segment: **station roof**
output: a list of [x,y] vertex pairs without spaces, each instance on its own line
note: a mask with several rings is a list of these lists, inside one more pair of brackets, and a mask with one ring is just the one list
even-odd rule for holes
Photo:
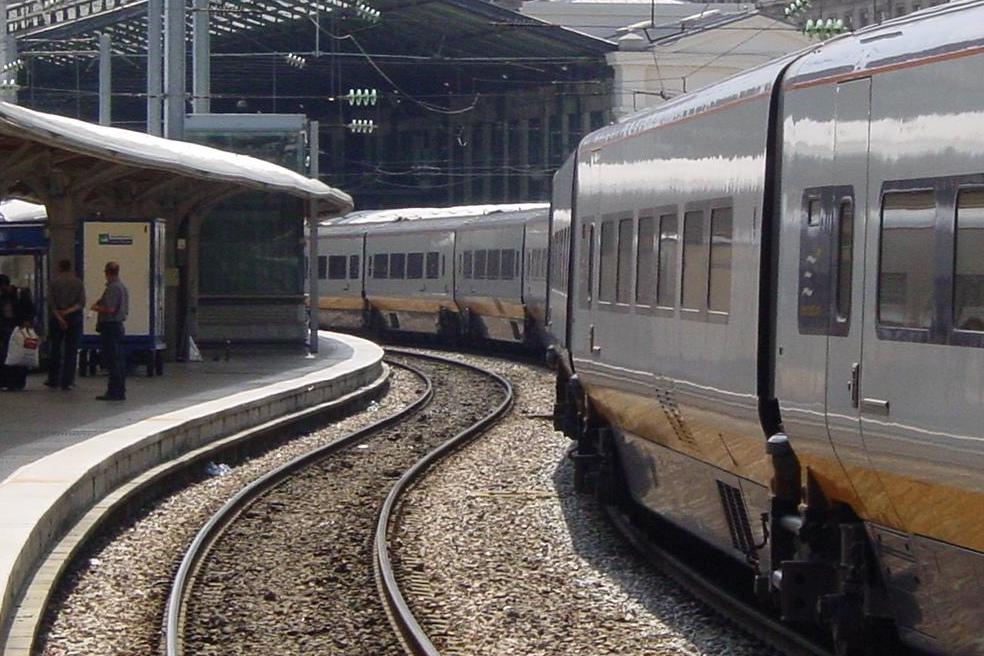
[[[321,94],[321,80],[336,76],[335,70],[342,61],[358,68],[346,76],[350,84],[406,85],[420,93],[424,90],[447,95],[448,89],[462,87],[469,92],[486,92],[523,81],[550,81],[570,78],[574,65],[603,65],[603,55],[617,48],[614,43],[529,17],[483,0],[339,0],[209,0],[213,89],[244,86],[236,92],[249,94],[249,79],[257,77],[257,67],[283,63],[286,53],[305,57],[304,70],[285,70],[277,77],[281,86],[297,83],[310,93]],[[94,57],[94,41],[100,32],[110,35],[114,54],[139,57],[146,53],[147,0],[25,0],[9,5],[7,28],[17,36],[19,55],[74,66],[80,57]],[[133,59],[130,66],[114,72],[114,89],[139,93],[139,84],[128,85],[120,76],[143,76],[141,60]],[[369,5],[381,14],[378,21],[364,18]],[[189,34],[194,10],[188,9]],[[256,57],[269,56],[269,63]]]
[[8,193],[16,186],[15,195],[30,200],[42,200],[30,184],[20,184],[44,163],[51,164],[52,152],[61,153],[57,158],[57,168],[83,174],[89,183],[102,177],[109,181],[137,175],[145,181],[155,173],[196,182],[198,186],[215,185],[217,194],[226,194],[235,187],[283,193],[309,200],[320,200],[323,212],[339,215],[352,209],[352,198],[342,191],[269,162],[201,145],[165,139],[128,130],[98,125],[66,117],[43,113],[7,103],[0,103],[0,175],[5,187],[0,193]]

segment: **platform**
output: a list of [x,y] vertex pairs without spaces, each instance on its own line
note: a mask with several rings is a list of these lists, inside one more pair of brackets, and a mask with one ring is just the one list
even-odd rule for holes
[[43,557],[50,551],[72,523],[117,485],[167,460],[218,439],[306,407],[326,403],[370,385],[383,375],[382,349],[367,340],[322,331],[317,356],[311,359],[301,354],[242,354],[196,363],[168,364],[164,377],[128,376],[126,402],[100,402],[94,397],[104,392],[106,376],[79,378],[74,391],[48,390],[43,375],[30,375],[26,391],[0,394],[0,594],[0,647],[11,619],[14,603]]

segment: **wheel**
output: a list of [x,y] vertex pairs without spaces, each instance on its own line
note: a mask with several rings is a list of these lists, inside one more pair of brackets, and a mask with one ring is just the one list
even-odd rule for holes
[[164,354],[163,350],[155,350],[153,357],[155,372],[157,376],[162,376],[164,369]]

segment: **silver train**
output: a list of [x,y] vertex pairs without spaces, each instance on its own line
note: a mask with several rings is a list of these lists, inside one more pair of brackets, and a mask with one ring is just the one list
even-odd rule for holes
[[321,326],[432,335],[448,340],[490,340],[534,347],[542,343],[546,298],[546,277],[549,213],[547,204],[537,208],[404,221],[341,224],[322,229],[319,234],[319,317]]
[[[749,586],[788,621],[828,628],[839,655],[892,653],[888,634],[923,652],[984,656],[984,268],[984,2],[946,4],[849,35],[773,62],[590,134],[556,176],[548,225],[539,217],[509,237],[484,218],[460,226],[394,225],[362,235],[362,258],[377,258],[418,236],[433,240],[416,252],[440,254],[439,278],[390,289],[368,268],[351,284],[351,311],[378,313],[388,328],[423,321],[431,332],[477,325],[491,338],[529,340],[541,321],[557,373],[557,425],[577,441],[578,478],[614,479],[633,501],[719,549],[746,568]],[[465,251],[521,248],[507,292],[465,278]],[[326,240],[329,256],[345,251],[341,233]],[[545,248],[549,255],[534,271],[532,251]],[[407,310],[396,297],[428,300]]]

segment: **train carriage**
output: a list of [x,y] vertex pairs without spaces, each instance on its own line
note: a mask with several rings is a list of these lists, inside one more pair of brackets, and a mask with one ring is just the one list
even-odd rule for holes
[[318,261],[319,295],[318,311],[319,325],[326,329],[358,329],[364,325],[367,307],[363,293],[363,280],[365,229],[362,225],[334,227],[329,234],[325,228],[319,231]]
[[365,295],[370,308],[369,326],[377,329],[435,335],[457,336],[459,310],[454,297],[454,276],[453,269],[456,228],[466,219],[452,218],[409,221],[373,226],[366,238]]
[[523,302],[523,265],[526,222],[536,213],[546,215],[546,210],[492,214],[474,219],[458,227],[456,231],[457,276],[455,283],[455,298],[462,309],[466,332],[474,337],[500,341],[523,343],[532,336],[532,324],[529,320]]
[[784,77],[782,123],[783,145],[776,350],[776,390],[786,431],[830,499],[848,505],[862,516],[877,557],[896,624],[906,641],[934,653],[984,654],[984,640],[979,631],[984,605],[982,588],[966,583],[984,574],[984,424],[984,348],[983,278],[984,174],[984,87],[979,74],[984,64],[984,8],[977,2],[938,7],[828,44],[794,63]]
[[[559,344],[558,424],[578,440],[579,464],[618,459],[598,475],[620,470],[635,501],[748,564],[757,593],[774,601],[788,621],[829,624],[838,654],[893,653],[886,626],[910,645],[935,654],[984,655],[980,631],[984,594],[974,582],[984,570],[984,433],[982,232],[984,221],[984,88],[977,73],[984,62],[984,3],[951,3],[844,36],[683,97],[588,136],[555,179],[552,237],[561,240],[570,220],[569,254],[552,244],[552,273],[566,263],[572,275],[551,277],[549,324]],[[566,298],[567,321],[556,322]],[[757,529],[759,516],[768,518],[767,531]]]

